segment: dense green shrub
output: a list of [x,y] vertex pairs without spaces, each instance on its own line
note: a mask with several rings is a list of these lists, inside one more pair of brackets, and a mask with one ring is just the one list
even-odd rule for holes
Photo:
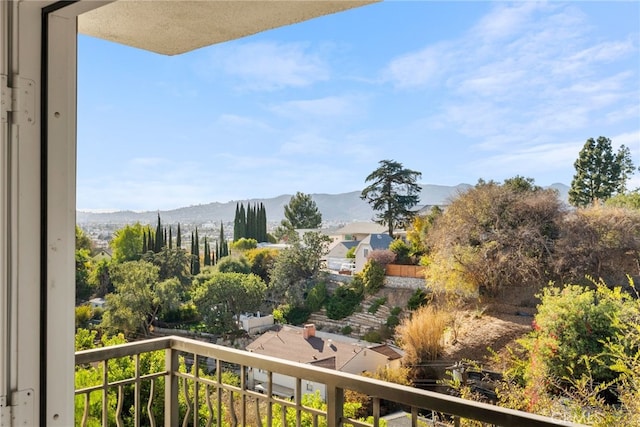
[[352,288],[345,286],[340,286],[328,300],[326,304],[326,309],[327,315],[330,319],[337,320],[342,319],[354,313],[359,306],[362,299],[362,295]]
[[[616,360],[604,350],[606,343],[619,340],[623,325],[629,323],[631,317],[638,312],[638,304],[619,288],[610,289],[602,283],[598,283],[595,289],[576,285],[570,285],[563,288],[547,287],[540,296],[541,300],[534,322],[534,332],[522,342],[530,352],[532,365],[539,364],[545,375],[560,379],[579,378],[588,374],[596,382],[606,382],[614,379],[619,375],[612,367]],[[638,348],[629,348],[628,351],[638,352]]]
[[365,290],[369,294],[375,294],[384,284],[385,270],[384,266],[373,260],[370,260],[366,263],[361,275]]
[[418,288],[412,295],[409,299],[407,303],[407,309],[412,311],[417,309],[422,306],[426,305],[428,302],[428,295],[426,291],[422,288]]
[[238,273],[247,274],[251,273],[251,268],[246,258],[242,256],[237,258],[229,256],[222,258],[216,265],[217,270],[222,273]]
[[609,289],[602,280],[591,286],[568,285],[563,288],[548,287],[543,293],[533,325],[534,331],[521,341],[522,348],[511,349],[510,362],[505,372],[505,380],[498,389],[500,404],[508,407],[558,417],[558,413],[568,421],[601,427],[615,425],[640,425],[640,298],[629,295],[618,288]]
[[355,255],[356,246],[352,246],[347,252],[346,251],[345,258],[351,259],[355,259],[356,256]]
[[404,240],[400,239],[396,239],[389,245],[389,249],[396,255],[395,263],[400,264],[413,264],[412,260],[410,256],[411,248]]
[[327,288],[325,283],[322,282],[315,285],[309,292],[306,297],[305,302],[305,306],[312,312],[319,311],[322,307],[326,301],[328,296]]
[[288,305],[286,306],[286,311],[283,313],[285,321],[289,324],[296,325],[300,325],[305,323],[310,316],[311,312],[308,308],[304,307],[293,307]]
[[373,343],[381,343],[382,341],[381,335],[379,331],[375,330],[373,330],[366,333],[365,334],[362,338],[365,341]]
[[353,328],[349,325],[345,325],[341,330],[341,333],[344,335],[349,335],[353,332]]
[[386,321],[386,326],[392,329],[393,329],[400,324],[400,320],[398,316],[393,314],[389,316],[388,317]]
[[252,238],[245,238],[243,237],[236,241],[231,244],[231,248],[237,250],[243,251],[251,249],[257,248],[257,240]]
[[376,313],[380,306],[384,305],[387,301],[386,297],[380,297],[382,298],[377,298],[371,305],[368,310],[369,313],[374,314]]

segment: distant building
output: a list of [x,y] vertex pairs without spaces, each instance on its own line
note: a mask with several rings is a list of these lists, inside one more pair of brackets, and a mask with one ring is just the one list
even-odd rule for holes
[[387,227],[374,222],[352,222],[333,232],[336,234],[342,236],[342,240],[353,240],[360,241],[367,237],[368,235],[378,233],[383,233],[387,231]]
[[358,245],[355,252],[356,257],[355,260],[355,271],[358,272],[362,271],[368,259],[370,252],[374,250],[381,250],[388,249],[393,239],[387,234],[371,234],[364,238]]
[[106,300],[103,298],[94,298],[89,301],[89,302],[92,308],[96,308],[105,309],[106,307]]
[[268,315],[263,315],[259,312],[255,314],[241,314],[239,320],[241,328],[250,334],[254,334],[262,332],[270,328],[274,325],[274,318],[272,314]]
[[106,248],[100,248],[97,252],[93,257],[94,260],[97,261],[103,260],[110,261],[112,257],[112,252],[110,249]]
[[346,263],[350,263],[354,261],[354,259],[350,259],[346,257],[347,252],[358,245],[358,241],[351,240],[337,242],[329,251],[326,256],[326,267],[331,270],[338,271],[340,270],[342,264]]

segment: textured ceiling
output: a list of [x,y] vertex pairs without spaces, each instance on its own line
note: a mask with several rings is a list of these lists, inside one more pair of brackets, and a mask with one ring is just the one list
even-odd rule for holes
[[95,9],[80,16],[78,20],[78,29],[80,33],[167,55],[175,55],[213,44],[235,39],[270,29],[376,2],[377,0],[343,0],[339,1],[323,0],[202,0],[198,1],[186,0],[120,0]]

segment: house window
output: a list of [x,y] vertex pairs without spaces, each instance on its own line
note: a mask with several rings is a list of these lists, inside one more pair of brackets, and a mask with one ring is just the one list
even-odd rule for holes
[[306,390],[309,391],[313,391],[313,384],[310,382],[309,381],[306,385]]
[[365,258],[368,257],[368,253],[369,251],[368,249],[364,249],[363,253]]

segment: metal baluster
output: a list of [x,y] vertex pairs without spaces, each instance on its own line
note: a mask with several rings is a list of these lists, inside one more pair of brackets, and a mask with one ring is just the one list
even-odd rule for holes
[[373,427],[379,427],[380,412],[380,408],[381,404],[380,399],[374,396],[373,401]]
[[189,418],[191,411],[191,405],[189,404],[190,400],[188,391],[188,387],[187,378],[183,378],[183,392],[185,400],[186,405],[186,412],[183,420],[182,427],[187,427],[188,425]]
[[207,422],[206,427],[211,427],[214,415],[213,411],[213,407],[211,401],[211,397],[209,384],[205,384],[206,402],[208,410],[209,415],[207,419]]
[[228,392],[229,398],[229,408],[231,420],[231,425],[232,427],[236,427],[238,425],[238,421],[234,405],[234,398],[233,391],[229,390]]
[[150,390],[149,397],[147,405],[147,412],[149,417],[150,427],[154,427],[156,426],[155,419],[153,413],[153,403],[155,392],[155,378],[152,378],[150,384]]
[[82,419],[81,424],[82,427],[86,427],[88,419],[89,412],[90,398],[90,394],[88,391],[86,394],[85,392],[84,405],[83,415]]
[[124,402],[124,393],[123,386],[119,384],[118,389],[118,399],[116,411],[116,425],[119,427],[123,427],[124,425],[123,421],[121,417],[123,404]]
[[245,427],[247,419],[246,410],[247,403],[246,394],[246,388],[247,390],[246,379],[247,374],[246,372],[246,368],[243,364],[241,367],[241,375],[240,384],[242,392],[241,393],[241,407],[240,409],[241,425]]
[[108,363],[109,359],[105,359],[103,362],[102,389],[102,426],[108,426]]
[[141,405],[140,392],[140,355],[139,353],[134,356],[135,364],[135,372],[134,395],[134,423],[135,427],[140,427],[140,409]]
[[260,400],[259,398],[255,398],[255,412],[257,427],[262,427],[262,422],[260,412]]
[[194,391],[193,410],[194,414],[193,425],[195,427],[199,427],[199,380],[198,382],[199,374],[199,356],[196,354],[194,354],[194,363],[193,367],[194,383]]

